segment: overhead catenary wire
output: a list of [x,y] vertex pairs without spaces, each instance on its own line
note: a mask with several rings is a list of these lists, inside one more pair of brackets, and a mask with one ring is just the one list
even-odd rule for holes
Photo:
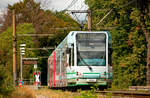
[[[48,36],[53,36],[55,35],[50,33],[48,34],[41,34],[35,33],[33,34],[29,33],[27,34],[17,34],[17,36],[29,36],[34,37],[39,36],[43,37]],[[61,30],[74,29],[81,29],[78,27],[66,27],[62,28],[50,28],[48,29],[55,30]],[[59,33],[54,33],[57,34]]]
[[119,9],[123,8],[135,2],[136,1],[138,0],[133,0],[123,5],[118,8]]
[[61,33],[48,34],[35,34],[31,33],[33,34],[30,33],[28,34],[17,34],[17,36],[22,37],[54,37],[56,35],[54,34],[59,34]]
[[56,48],[52,47],[45,47],[47,48],[44,47],[42,48],[25,48],[28,50],[51,50],[52,48],[52,50]]
[[[71,12],[70,14],[72,14],[71,16],[80,24],[82,24],[83,21],[82,21],[79,19],[81,17],[81,14],[83,14],[83,13],[87,13],[87,12],[83,11],[83,13],[79,12],[79,14],[75,13],[73,14],[72,11],[77,11],[77,10],[74,9],[74,10],[72,9],[72,10],[69,10],[69,8],[67,8],[65,9],[65,12]],[[76,2],[73,2],[74,5],[72,5],[72,3],[69,5],[68,7],[72,8],[71,7],[74,7],[75,8],[75,5],[76,5],[76,8],[78,8],[78,11],[83,9],[83,8],[84,7],[84,10],[88,8],[86,6],[83,6],[84,0],[76,0]],[[78,5],[75,4],[78,3]],[[71,7],[69,6],[72,5]],[[78,2],[78,1],[80,1]],[[79,3],[80,2],[80,4]],[[64,11],[64,10],[63,10]],[[86,15],[85,15],[86,16]],[[85,21],[85,20],[84,20]],[[80,28],[81,28],[81,27]]]
[[63,10],[65,10],[71,7],[75,1],[73,0],[72,1],[70,4],[71,5],[66,6],[68,7]]
[[[78,10],[82,10],[83,6],[81,4],[81,8]],[[81,12],[78,16],[79,18],[81,16]],[[84,8],[84,10],[85,10],[85,9]]]
[[48,28],[50,29],[59,30],[63,29],[61,30],[70,29],[78,29],[80,27],[64,27],[62,28]]
[[[113,10],[113,9],[114,8],[110,9],[108,13],[96,24],[96,26],[100,24]],[[123,8],[135,2],[137,0],[133,0],[129,2],[117,8],[119,9]]]
[[76,14],[73,14],[78,22],[80,23],[80,21],[77,16]]
[[[84,21],[88,22],[87,21],[87,15],[85,15]],[[86,6],[85,8],[82,10],[86,10]]]
[[66,8],[65,9],[60,12],[62,12],[66,11],[74,5],[75,5],[75,3],[79,0],[71,0],[73,1],[69,4],[71,5],[66,6],[68,7]]
[[96,25],[96,26],[100,24],[112,11],[114,9],[112,9],[99,21]]
[[[86,19],[86,15],[84,21],[82,20],[81,22],[78,17],[79,17],[79,15],[77,16],[76,12],[77,14],[78,12],[81,16],[81,12],[82,14],[85,13],[83,14],[87,13],[91,13],[91,11],[89,10],[85,10],[87,8],[84,8],[84,10],[74,10],[70,10],[74,18],[80,25],[80,27],[81,31],[84,27],[84,23]],[[82,9],[84,7],[79,8]]]

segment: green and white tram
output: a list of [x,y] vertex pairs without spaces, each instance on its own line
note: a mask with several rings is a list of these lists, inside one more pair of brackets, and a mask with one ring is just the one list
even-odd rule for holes
[[94,85],[92,84],[103,85],[107,86],[111,83],[112,77],[112,66],[111,68],[112,62],[112,39],[111,34],[107,31],[71,31],[66,37],[57,47],[48,58],[48,86],[51,87],[65,87],[70,86],[89,85]]

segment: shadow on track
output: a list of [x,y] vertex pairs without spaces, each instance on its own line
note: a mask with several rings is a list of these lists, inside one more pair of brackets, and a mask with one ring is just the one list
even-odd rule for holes
[[100,86],[96,87],[92,85],[90,86],[77,86],[63,87],[51,88],[49,89],[58,90],[66,91],[77,92],[78,90],[85,91],[92,90],[93,89],[97,89],[102,91],[108,88],[105,86]]

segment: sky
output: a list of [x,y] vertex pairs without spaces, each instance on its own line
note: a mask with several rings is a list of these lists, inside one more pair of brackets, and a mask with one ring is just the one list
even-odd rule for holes
[[[66,10],[87,10],[88,8],[88,6],[84,4],[84,0],[50,0],[51,1],[49,5],[50,5],[50,8],[48,9],[61,11],[67,8],[69,9]],[[77,13],[75,17],[75,15],[70,15],[77,20],[76,17],[77,15],[78,19],[79,21],[80,19],[80,22],[84,20],[85,20],[85,18],[86,14],[84,13],[85,14],[78,13],[78,15]],[[69,5],[71,5],[72,1],[74,1],[72,6],[70,7],[68,8]],[[76,1],[78,2],[75,2]]]
[[[84,9],[86,7],[87,9],[87,7],[86,5],[85,7],[84,0],[46,0],[49,1],[47,5],[48,9],[58,10],[59,11],[64,9],[68,7],[68,5],[70,5],[72,1],[77,1],[70,9],[70,10],[72,9],[76,10],[75,9],[77,10],[81,8],[81,6],[83,6],[82,9]],[[21,0],[0,0],[0,9],[5,9],[9,3],[10,5],[11,3],[11,5]],[[39,1],[41,0],[36,0]]]
[[49,0],[51,1],[50,4],[51,7],[49,8],[53,8],[57,10],[62,10],[68,7],[68,5],[70,5],[72,1],[76,1],[78,2],[74,2],[76,3],[71,7],[68,9],[73,10],[79,10],[82,6],[82,10],[83,9],[88,7],[84,4],[84,0]]
[[0,0],[0,14],[1,16],[6,9],[9,3],[11,5],[19,1],[20,0]]
[[[66,9],[69,5],[71,5],[72,1],[73,3],[74,4],[67,9],[69,10],[86,10],[88,7],[84,4],[84,0],[46,0],[46,2],[46,4],[43,4],[47,6],[44,8],[49,9],[54,11],[58,10],[56,11],[59,11]],[[2,14],[2,10],[3,12],[7,7],[8,4],[12,5],[13,4],[21,0],[0,0],[0,16]],[[79,19],[83,20],[83,17],[85,17],[85,14],[76,14],[79,18]],[[36,0],[39,1],[45,1],[45,0]]]
[[0,9],[5,9],[6,8],[8,4],[12,4],[19,1],[20,0],[0,0]]

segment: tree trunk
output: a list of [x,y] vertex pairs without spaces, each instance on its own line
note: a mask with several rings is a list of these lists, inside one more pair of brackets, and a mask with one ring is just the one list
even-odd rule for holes
[[145,36],[147,44],[147,50],[146,65],[146,85],[149,86],[150,86],[150,38],[148,30],[147,31],[146,21],[144,17],[144,16],[148,15],[146,16],[150,15],[148,14],[150,10],[149,9],[149,4],[150,4],[149,0],[137,0],[139,11],[140,9],[141,14],[140,18],[142,30]]
[[146,39],[147,45],[147,56],[146,63],[147,61],[146,68],[147,72],[146,73],[146,85],[149,86],[150,86],[150,45],[149,32],[147,32],[147,31],[144,25],[143,24],[142,29]]
[[147,80],[146,85],[149,86],[150,86],[150,41],[148,41],[147,48],[147,63],[146,70],[147,68],[146,76]]
[[150,43],[149,32],[147,31],[144,17],[144,13],[142,11],[141,15],[142,29],[143,32],[145,36],[147,44],[147,53],[146,64],[147,62],[146,67],[146,71],[147,69],[146,76],[146,85],[149,86],[150,86]]

